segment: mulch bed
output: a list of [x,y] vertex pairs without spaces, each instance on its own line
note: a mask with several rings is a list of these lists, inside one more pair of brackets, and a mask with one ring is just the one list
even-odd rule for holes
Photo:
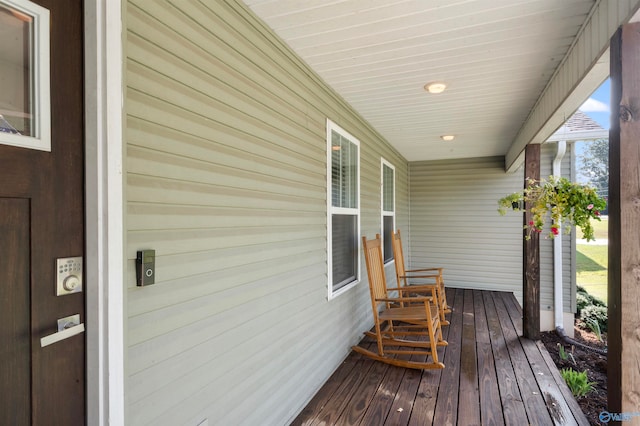
[[[541,339],[559,370],[566,368],[572,368],[578,372],[587,371],[588,381],[595,382],[594,390],[585,396],[576,398],[577,401],[591,425],[604,425],[599,419],[600,412],[607,410],[607,356],[603,355],[564,342],[555,331],[541,333]],[[599,341],[594,333],[575,327],[575,340],[593,347],[604,348],[605,344]],[[563,345],[566,353],[572,353],[575,360],[575,365],[571,357],[564,361],[560,356],[559,344]],[[603,337],[606,342],[606,336]]]

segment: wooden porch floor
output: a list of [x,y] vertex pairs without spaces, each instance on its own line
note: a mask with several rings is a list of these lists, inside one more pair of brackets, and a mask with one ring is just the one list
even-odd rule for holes
[[[447,299],[453,310],[448,316],[451,325],[443,327],[443,334],[449,345],[438,350],[440,359],[447,367],[442,370],[419,370],[405,369],[374,361],[352,352],[294,421],[293,425],[513,425],[589,425],[587,420],[560,375],[543,344],[522,337],[522,310],[512,293],[459,289],[447,289]],[[368,337],[359,344],[374,347]]]

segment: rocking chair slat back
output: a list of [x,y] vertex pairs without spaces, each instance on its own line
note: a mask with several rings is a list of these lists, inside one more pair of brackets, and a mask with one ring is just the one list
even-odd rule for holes
[[406,270],[404,260],[403,248],[401,239],[400,230],[398,229],[392,236],[392,245],[394,256],[394,261],[396,270],[397,284],[398,286],[407,285],[406,276]]
[[382,254],[382,245],[380,239],[372,240],[367,241],[366,237],[362,237],[365,250],[365,257],[368,274],[370,282],[371,295],[373,304],[376,305],[375,300],[387,297],[387,288],[386,277],[384,269],[384,264]]

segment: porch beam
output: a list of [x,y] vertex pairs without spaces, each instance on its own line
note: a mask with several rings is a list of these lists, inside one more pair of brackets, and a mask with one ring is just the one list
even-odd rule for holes
[[505,156],[505,169],[510,172],[514,171],[523,163],[525,147],[530,144],[541,144],[559,128],[607,77],[609,71],[608,58],[605,54],[611,37],[619,26],[628,22],[633,15],[640,7],[640,0],[622,0],[618,1],[597,1],[580,31],[578,36],[540,96]]
[[[539,234],[533,231],[528,239],[524,239],[523,248],[523,336],[527,338],[536,340],[539,339],[540,329],[540,265]],[[524,187],[527,187],[529,179],[540,180],[540,158],[541,144],[534,144],[532,145],[527,145],[525,151],[525,175]],[[530,211],[531,203],[525,203],[524,226],[527,227],[533,216]],[[524,229],[525,236],[528,235],[528,230]]]
[[640,413],[640,399],[638,391],[640,387],[640,310],[637,305],[640,300],[640,219],[640,144],[640,78],[637,71],[640,67],[640,22],[621,27],[611,39],[611,102],[612,118],[609,141],[610,174],[609,189],[608,320],[608,411],[620,413]]

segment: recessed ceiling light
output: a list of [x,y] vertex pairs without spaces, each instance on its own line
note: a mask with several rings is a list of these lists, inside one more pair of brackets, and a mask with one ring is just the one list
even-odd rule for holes
[[445,141],[450,141],[454,140],[455,136],[453,135],[444,135],[440,136],[440,138]]
[[424,86],[426,91],[433,94],[441,93],[445,90],[447,86],[445,83],[439,82],[431,82],[433,83],[429,83]]

